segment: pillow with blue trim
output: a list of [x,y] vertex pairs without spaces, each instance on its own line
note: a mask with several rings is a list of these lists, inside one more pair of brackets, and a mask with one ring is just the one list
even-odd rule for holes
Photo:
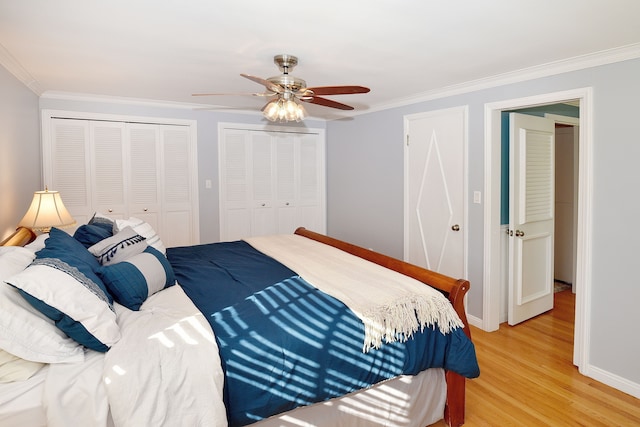
[[120,262],[144,251],[148,245],[144,237],[140,236],[132,227],[126,227],[112,236],[103,240],[88,248],[88,251],[93,254],[101,265],[110,265]]
[[36,258],[29,267],[20,273],[7,279],[6,282],[17,288],[25,299],[37,310],[52,320],[66,335],[88,348],[101,352],[105,352],[120,339],[120,331],[117,323],[112,299],[103,283],[96,273],[100,266],[94,256],[79,242],[70,235],[56,228],[52,228],[49,237],[45,242],[45,248],[36,253]]
[[167,287],[174,285],[176,280],[172,267],[164,255],[152,246],[148,246],[143,252],[118,263],[101,267],[98,273],[117,302],[130,309],[137,311],[147,298]]
[[80,362],[84,360],[84,348],[55,326],[54,322],[31,306],[21,295],[19,290],[4,281],[21,272],[30,265],[35,258],[35,253],[27,248],[17,247],[0,247],[0,349],[26,360],[44,363],[53,363]]
[[115,222],[114,230],[122,230],[127,227],[132,227],[135,231],[146,239],[148,245],[153,247],[159,251],[164,255],[166,255],[166,247],[156,232],[150,224],[138,218],[132,217],[126,220],[116,219]]

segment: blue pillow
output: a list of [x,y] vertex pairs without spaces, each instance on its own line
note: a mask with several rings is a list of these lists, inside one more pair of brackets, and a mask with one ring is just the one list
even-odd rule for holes
[[113,231],[115,223],[112,219],[106,216],[96,212],[93,217],[89,220],[88,224],[100,227],[107,231],[113,236]]
[[36,309],[55,322],[56,326],[77,342],[91,349],[103,352],[120,339],[120,332],[116,320],[115,312],[112,304],[113,300],[96,272],[101,267],[92,254],[70,235],[53,227],[44,248],[36,253],[36,258],[32,264],[20,273],[8,279],[7,282],[19,289],[23,297]]
[[112,236],[112,232],[104,227],[90,224],[86,224],[79,227],[75,232],[73,237],[81,243],[85,248],[89,248],[99,242]]
[[142,253],[134,255],[119,263],[103,266],[98,273],[117,302],[132,310],[138,310],[142,304],[148,297],[165,288],[175,284],[175,277],[172,267],[164,255],[152,246],[148,246]]

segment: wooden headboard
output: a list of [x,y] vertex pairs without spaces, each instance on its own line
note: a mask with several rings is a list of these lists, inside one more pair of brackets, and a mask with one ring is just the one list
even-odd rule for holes
[[24,246],[29,243],[35,240],[36,236],[34,232],[30,229],[23,227],[18,227],[16,231],[1,242],[0,241],[0,246]]

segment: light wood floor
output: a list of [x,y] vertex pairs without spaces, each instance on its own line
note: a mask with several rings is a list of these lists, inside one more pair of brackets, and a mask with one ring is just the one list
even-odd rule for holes
[[[579,374],[576,367],[572,363],[575,296],[569,291],[555,293],[555,309],[514,327],[503,324],[498,331],[488,333],[472,327],[472,337],[474,341],[481,371],[480,378],[467,381],[466,427],[485,426],[640,426],[640,400]],[[445,426],[444,421],[433,426]]]

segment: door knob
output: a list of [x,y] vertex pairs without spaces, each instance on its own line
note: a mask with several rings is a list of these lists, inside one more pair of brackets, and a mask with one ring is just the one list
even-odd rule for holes
[[450,228],[454,231],[458,231],[460,230],[460,226],[457,224],[454,225]]
[[515,234],[517,238],[518,237],[522,237],[526,234],[524,232],[520,230],[516,230]]

